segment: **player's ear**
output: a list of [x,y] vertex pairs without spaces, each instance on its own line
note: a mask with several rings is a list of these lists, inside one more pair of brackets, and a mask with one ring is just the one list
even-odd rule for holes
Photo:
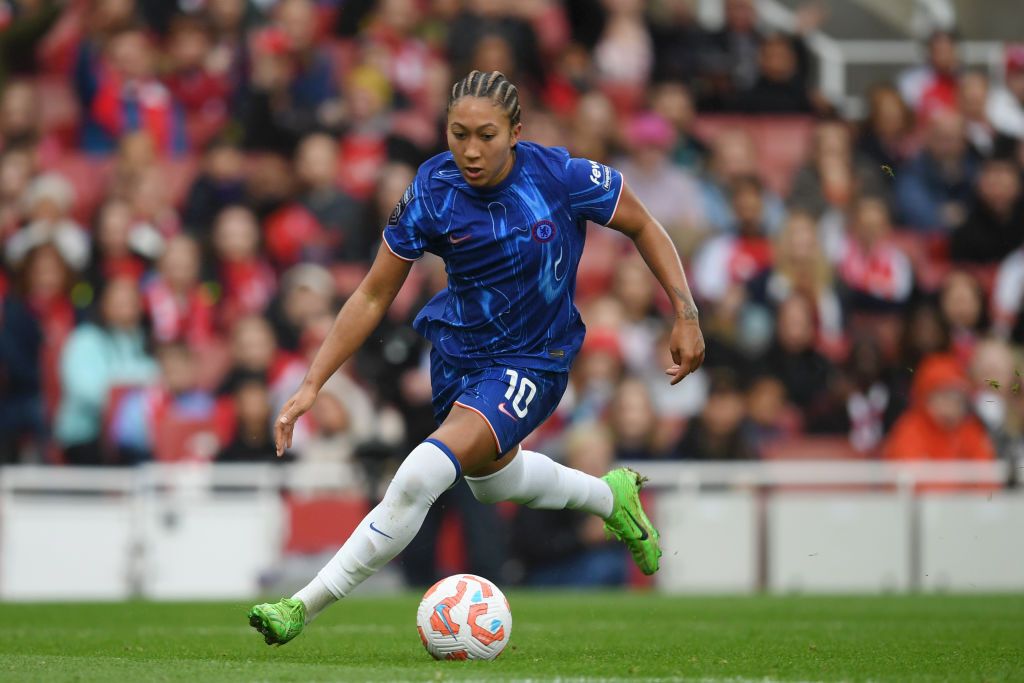
[[519,140],[522,129],[522,122],[516,124],[511,128],[510,137],[510,147],[515,147]]

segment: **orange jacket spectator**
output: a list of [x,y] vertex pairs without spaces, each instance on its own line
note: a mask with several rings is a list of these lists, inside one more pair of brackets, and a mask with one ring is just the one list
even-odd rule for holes
[[884,446],[883,455],[888,460],[992,460],[996,457],[993,445],[982,423],[968,411],[969,383],[964,369],[953,355],[936,354],[925,358],[917,370],[912,389],[911,406],[898,420]]

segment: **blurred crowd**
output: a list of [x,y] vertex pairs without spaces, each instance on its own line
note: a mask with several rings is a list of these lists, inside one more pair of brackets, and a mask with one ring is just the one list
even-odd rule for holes
[[[676,388],[666,385],[668,302],[627,239],[591,225],[576,297],[589,331],[563,403],[531,443],[565,458],[647,459],[728,460],[791,457],[810,443],[817,458],[992,459],[1019,456],[1024,440],[1021,345],[1024,341],[1024,46],[1005,46],[1005,82],[961,65],[956,34],[938,30],[927,40],[925,61],[869,88],[863,120],[851,120],[817,91],[807,37],[823,19],[818,6],[800,10],[794,33],[770,31],[758,19],[754,0],[724,0],[724,25],[701,27],[689,0],[6,0],[0,2],[0,462],[111,464],[185,460],[256,461],[273,459],[271,422],[380,245],[380,228],[422,161],[444,149],[443,111],[451,84],[470,69],[501,70],[520,86],[525,136],[616,167],[677,243],[698,301],[708,351],[704,368]],[[422,303],[445,284],[443,263],[421,260],[380,329],[325,387],[312,412],[299,423],[289,459],[337,464],[357,490],[374,481],[383,458],[401,456],[433,429],[426,347],[408,324]],[[579,535],[600,544],[599,528]]]

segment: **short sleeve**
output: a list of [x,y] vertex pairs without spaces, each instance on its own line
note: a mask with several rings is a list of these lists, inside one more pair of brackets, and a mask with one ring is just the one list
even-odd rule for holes
[[415,179],[404,193],[392,212],[383,230],[383,239],[389,250],[403,260],[412,261],[419,259],[424,253],[427,241],[424,231],[429,218],[424,207],[422,197],[418,196],[419,188]]
[[565,167],[565,181],[569,194],[570,208],[574,217],[592,221],[606,226],[612,219],[622,191],[623,178],[620,172],[606,165],[583,158],[569,158]]

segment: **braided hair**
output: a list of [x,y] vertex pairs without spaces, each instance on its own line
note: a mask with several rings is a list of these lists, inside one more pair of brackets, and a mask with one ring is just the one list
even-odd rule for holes
[[447,111],[450,112],[455,103],[463,97],[479,97],[489,99],[508,114],[513,129],[520,121],[521,112],[517,87],[502,73],[498,71],[493,71],[486,73],[475,70],[454,84],[447,105]]

